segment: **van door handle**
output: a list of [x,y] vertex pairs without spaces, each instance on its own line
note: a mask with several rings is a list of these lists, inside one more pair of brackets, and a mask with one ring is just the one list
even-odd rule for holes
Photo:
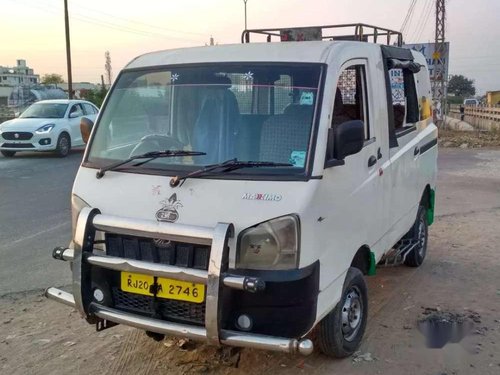
[[417,145],[414,150],[414,156],[417,156],[419,154],[420,150],[420,149]]
[[381,159],[382,157],[382,155],[380,147],[379,147],[377,151],[377,159]]
[[376,157],[372,155],[372,157],[371,155],[368,161],[368,167],[371,167],[377,163],[377,159]]

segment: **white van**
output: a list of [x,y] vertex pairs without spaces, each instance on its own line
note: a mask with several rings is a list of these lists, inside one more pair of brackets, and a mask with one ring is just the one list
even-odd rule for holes
[[[393,46],[367,42],[368,38],[389,41],[398,32],[377,28],[364,35],[369,26],[357,25],[350,42],[326,35],[327,27],[312,30],[245,30],[242,45],[222,45],[154,52],[134,58],[120,73],[93,128],[72,192],[73,238],[71,246],[54,249],[53,258],[72,262],[73,294],[49,287],[47,297],[74,307],[100,331],[118,323],[140,328],[156,339],[171,335],[224,345],[309,354],[314,350],[308,335],[316,326],[319,349],[328,355],[346,357],[358,348],[367,324],[368,302],[364,275],[373,275],[378,262],[402,263],[414,267],[421,265],[426,254],[428,227],[433,221],[437,150],[437,129],[431,117],[429,75],[425,58],[420,53]],[[251,35],[263,35],[268,38],[321,40],[283,43],[248,43]],[[91,123],[83,121],[82,131],[88,133]]]

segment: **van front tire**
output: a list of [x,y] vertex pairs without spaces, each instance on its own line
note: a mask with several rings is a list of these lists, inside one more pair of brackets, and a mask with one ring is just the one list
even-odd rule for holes
[[419,267],[423,262],[425,258],[427,252],[428,234],[428,227],[426,214],[427,210],[425,206],[420,205],[415,223],[405,237],[412,240],[417,242],[416,246],[413,249],[407,256],[404,262],[406,266],[413,267]]
[[335,308],[319,323],[318,332],[318,345],[322,353],[326,355],[338,358],[344,358],[353,354],[359,347],[366,328],[368,309],[367,286],[362,272],[358,268],[351,267],[348,271],[345,280],[341,299]]

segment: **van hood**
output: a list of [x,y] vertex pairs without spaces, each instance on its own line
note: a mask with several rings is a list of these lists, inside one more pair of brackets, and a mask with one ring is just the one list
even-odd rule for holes
[[267,220],[289,214],[297,214],[302,222],[311,221],[303,217],[311,215],[308,209],[311,200],[318,185],[318,180],[302,181],[261,181],[194,178],[188,179],[180,186],[172,189],[169,185],[171,177],[108,171],[102,179],[96,179],[96,169],[81,167],[77,175],[72,193],[85,201],[90,207],[99,209],[103,214],[142,219],[208,227],[215,227],[218,222],[231,223],[235,226],[235,236],[230,243],[234,246],[238,233],[247,228]]

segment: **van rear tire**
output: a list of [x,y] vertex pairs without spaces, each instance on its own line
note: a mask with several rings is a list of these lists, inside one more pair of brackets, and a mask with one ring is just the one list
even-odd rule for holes
[[351,267],[348,271],[345,280],[341,299],[334,309],[318,324],[318,345],[321,352],[328,356],[339,358],[344,358],[353,354],[359,347],[366,328],[368,309],[367,286],[362,272],[358,268]]
[[405,238],[413,240],[417,242],[416,246],[406,257],[404,264],[410,267],[419,267],[423,262],[425,258],[427,252],[428,234],[428,226],[426,214],[427,212],[426,206],[420,205],[418,211],[416,220],[414,224],[410,230],[405,237]]

